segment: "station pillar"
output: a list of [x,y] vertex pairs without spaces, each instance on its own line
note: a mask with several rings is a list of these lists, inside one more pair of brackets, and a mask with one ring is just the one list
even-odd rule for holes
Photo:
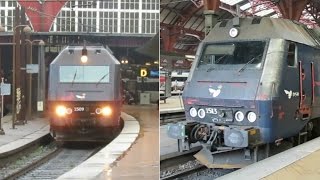
[[215,25],[218,21],[218,17],[219,17],[216,12],[219,10],[219,7],[221,3],[220,0],[205,0],[203,1],[204,5],[204,13],[203,11],[205,18],[204,24],[205,26],[205,34],[206,36]]

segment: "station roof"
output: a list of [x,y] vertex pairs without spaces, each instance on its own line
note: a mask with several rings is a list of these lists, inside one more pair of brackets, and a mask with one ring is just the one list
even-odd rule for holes
[[[203,0],[160,0],[160,19],[161,31],[165,31],[172,27],[176,31],[171,31],[171,36],[173,32],[176,39],[173,45],[174,52],[185,54],[195,52],[195,51],[200,40],[204,38],[204,33],[205,29],[204,24],[205,19],[203,14],[204,10]],[[225,19],[230,19],[239,14],[242,16],[255,16],[279,18],[284,17],[277,5],[281,0],[220,0],[220,4],[218,13],[218,21]],[[320,26],[320,0],[307,0],[308,2],[304,9],[299,21],[311,27]],[[163,36],[161,39],[161,49],[164,49]],[[293,11],[296,7],[292,7]],[[299,1],[297,0],[289,0],[292,1]]]

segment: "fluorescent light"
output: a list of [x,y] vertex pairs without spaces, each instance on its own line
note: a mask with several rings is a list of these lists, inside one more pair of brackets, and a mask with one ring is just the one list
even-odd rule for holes
[[185,58],[190,59],[194,59],[196,57],[193,55],[185,55]]

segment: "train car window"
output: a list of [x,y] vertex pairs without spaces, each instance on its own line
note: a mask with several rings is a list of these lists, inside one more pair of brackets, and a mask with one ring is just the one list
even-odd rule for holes
[[296,49],[296,45],[294,43],[290,43],[289,46],[287,57],[287,65],[290,66],[295,66],[295,59],[296,55],[295,57]]
[[198,66],[205,65],[236,65],[249,63],[254,64],[258,67],[257,65],[261,63],[263,55],[265,50],[266,42],[262,41],[248,41],[244,42],[233,42],[214,44],[209,44],[205,46],[201,57]]
[[98,83],[96,82],[105,83],[109,83],[110,79],[109,72],[109,66],[60,66],[59,75],[60,82],[65,83]]

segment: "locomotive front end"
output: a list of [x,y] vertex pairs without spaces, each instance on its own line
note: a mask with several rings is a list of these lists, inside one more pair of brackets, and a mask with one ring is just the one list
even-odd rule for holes
[[50,68],[49,81],[48,108],[50,119],[50,130],[53,137],[58,141],[105,141],[120,129],[121,100],[120,85],[120,64],[108,50],[101,46],[87,46],[86,51],[87,58],[83,61],[81,54],[83,47],[77,46],[69,46],[62,51],[55,60],[51,63]]
[[[234,162],[224,159],[220,164],[228,164],[228,166],[216,166],[218,161],[210,167],[237,168],[250,164],[258,159],[257,151],[258,147],[268,144],[274,138],[271,134],[273,124],[272,117],[272,98],[276,95],[274,83],[279,75],[281,64],[275,68],[271,68],[270,63],[277,61],[283,56],[284,41],[280,39],[274,39],[257,35],[255,39],[248,27],[255,21],[250,19],[243,22],[243,26],[235,25],[233,21],[223,22],[216,25],[203,42],[200,43],[192,68],[183,93],[183,99],[186,118],[186,122],[168,125],[167,133],[170,138],[178,139],[179,151],[188,150],[193,143],[199,143],[203,146],[202,155],[196,155],[197,159],[209,167],[213,162],[213,155],[223,153],[234,153],[238,154]],[[263,27],[255,26],[262,29]]]
[[119,117],[120,111],[118,108],[120,105],[114,102],[104,102],[80,101],[57,101],[49,103],[52,108],[50,114],[50,121],[51,131],[53,136],[56,140],[71,141],[102,141],[110,136],[118,129],[119,125]]
[[186,118],[189,123],[185,126],[169,127],[169,135],[178,139],[185,135],[191,143],[198,142],[203,142],[210,145],[210,149],[219,149],[220,147],[243,148],[260,143],[261,139],[259,125],[260,114],[256,100],[256,96],[262,72],[263,62],[267,49],[267,41],[260,41],[239,41],[212,43],[203,43],[200,48],[200,54],[192,70],[192,75],[187,82],[183,95],[184,106],[186,114]]
[[[278,146],[282,142],[287,142],[292,145],[301,143],[302,136],[306,140],[318,134],[318,122],[319,112],[315,110],[318,106],[317,99],[316,79],[318,71],[318,61],[316,53],[319,43],[316,37],[317,31],[310,30],[305,26],[289,20],[269,18],[235,18],[231,20],[224,20],[216,25],[199,45],[192,68],[183,93],[183,99],[186,118],[186,122],[168,126],[168,136],[177,139],[180,152],[188,149],[195,143],[200,143],[203,147],[201,152],[203,156],[198,155],[197,159],[209,167],[232,168],[238,168],[242,165],[247,165],[269,156],[270,146],[274,144]],[[213,160],[213,156],[223,153],[237,152],[241,152],[236,155],[223,155],[223,161]]]

